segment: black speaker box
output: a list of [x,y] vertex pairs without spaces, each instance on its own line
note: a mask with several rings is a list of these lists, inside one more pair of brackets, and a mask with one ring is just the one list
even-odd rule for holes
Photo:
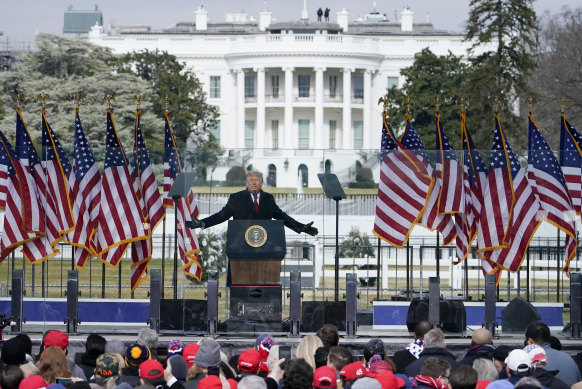
[[[442,332],[455,333],[464,333],[466,326],[466,311],[462,300],[451,300],[441,299],[439,302],[439,311],[440,323],[438,327],[444,331]],[[412,298],[407,314],[406,324],[409,332],[413,332],[417,323],[424,320],[428,321],[429,303],[428,298],[417,298]]]
[[164,331],[191,332],[207,332],[207,300],[201,300],[187,299],[183,300],[163,299],[160,302],[160,330]]
[[325,324],[332,324],[336,326],[340,332],[346,330],[346,301],[303,301],[302,304],[301,319],[300,328],[302,332],[315,332],[321,328]]
[[230,319],[236,321],[265,322],[281,323],[282,309],[282,290],[280,285],[272,286],[259,285],[261,286],[230,286]]
[[531,303],[521,297],[516,297],[502,310],[502,330],[503,334],[512,333],[516,333],[523,334],[529,324],[535,321],[539,321],[541,317],[539,313]]

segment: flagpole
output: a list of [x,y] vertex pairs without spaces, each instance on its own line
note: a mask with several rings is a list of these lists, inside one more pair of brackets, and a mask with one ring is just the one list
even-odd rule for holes
[[164,291],[165,269],[165,254],[166,232],[166,218],[163,219],[162,241],[162,254],[161,275],[162,282],[161,295],[162,300],[164,297]]
[[377,238],[377,266],[376,287],[376,298],[378,302],[380,299],[380,280],[381,282],[380,276],[381,256],[381,242],[380,238]]

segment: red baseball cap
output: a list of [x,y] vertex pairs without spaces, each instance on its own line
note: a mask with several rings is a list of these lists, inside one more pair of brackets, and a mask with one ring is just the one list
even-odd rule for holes
[[21,381],[19,385],[19,389],[37,389],[44,388],[48,385],[44,378],[42,376],[38,375],[32,375],[30,376],[25,378]]
[[196,343],[192,343],[183,347],[182,355],[184,359],[186,362],[188,369],[189,369],[194,365],[196,357],[196,355],[200,347],[200,345]]
[[226,380],[228,381],[229,384],[230,388],[231,389],[237,389],[238,383],[235,379],[230,378]]
[[334,369],[328,366],[322,366],[314,370],[313,386],[316,388],[337,388],[337,382],[336,373]]
[[200,381],[199,380],[198,389],[222,389],[222,383],[219,377],[215,375],[208,375]]
[[139,377],[145,379],[154,379],[162,377],[164,374],[164,369],[162,365],[159,361],[155,360],[146,360],[139,365]]
[[239,357],[238,362],[238,367],[239,371],[243,371],[249,373],[255,373],[258,371],[261,360],[261,355],[259,351],[255,349],[247,349],[242,352]]
[[388,371],[393,372],[392,368],[387,362],[383,361],[376,361],[370,365],[367,375],[371,377],[375,377],[379,374],[385,371]]
[[343,382],[347,381],[363,376],[368,371],[362,361],[357,361],[359,362],[354,362],[344,366],[340,372],[340,376]]
[[52,346],[56,346],[63,350],[67,348],[69,343],[69,339],[68,335],[63,332],[56,330],[51,330],[46,334],[44,338],[44,342],[45,348]]
[[381,385],[383,389],[398,389],[406,385],[405,380],[400,377],[394,375],[391,371],[385,370],[374,377]]

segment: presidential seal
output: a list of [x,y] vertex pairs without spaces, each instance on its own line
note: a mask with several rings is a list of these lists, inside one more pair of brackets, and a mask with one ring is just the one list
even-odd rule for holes
[[245,239],[248,245],[252,247],[257,248],[262,246],[266,243],[267,239],[267,231],[262,226],[258,225],[253,225],[248,227],[245,233]]

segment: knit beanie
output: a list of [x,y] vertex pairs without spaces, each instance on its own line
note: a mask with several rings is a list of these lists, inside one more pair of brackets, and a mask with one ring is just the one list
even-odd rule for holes
[[168,359],[168,363],[171,367],[172,375],[179,381],[185,381],[188,372],[188,368],[184,359],[181,355],[173,355]]
[[207,339],[201,344],[196,356],[195,364],[201,367],[206,368],[219,365],[221,361],[220,356],[220,345],[213,339]]
[[125,360],[126,366],[130,367],[139,368],[140,364],[147,360],[151,359],[151,354],[149,348],[143,344],[139,343],[134,343],[127,348],[126,353]]
[[9,365],[14,365],[18,366],[26,362],[26,346],[22,340],[18,338],[11,338],[4,343],[1,350],[1,359],[4,364]]

